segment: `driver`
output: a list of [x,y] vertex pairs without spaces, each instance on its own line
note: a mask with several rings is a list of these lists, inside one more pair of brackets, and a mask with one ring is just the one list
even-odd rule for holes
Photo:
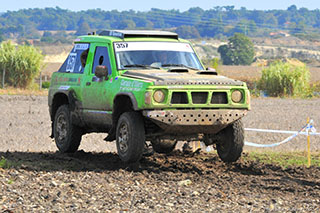
[[166,51],[157,51],[155,55],[154,53],[153,59],[154,57],[154,61],[151,65],[151,66],[155,66],[160,67],[164,64],[168,64],[170,59],[169,60],[168,52]]
[[161,65],[166,64],[168,64],[168,60],[169,62],[168,57],[168,53],[165,51],[161,51],[158,55],[158,61],[159,61]]

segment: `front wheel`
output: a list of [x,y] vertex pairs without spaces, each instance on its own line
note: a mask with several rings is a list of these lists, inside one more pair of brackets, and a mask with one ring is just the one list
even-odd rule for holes
[[55,115],[54,126],[54,136],[57,148],[58,148],[60,152],[65,153],[72,153],[77,151],[82,137],[82,133],[81,129],[73,124],[72,123],[71,117],[68,105],[63,105],[58,108],[58,109]]
[[144,150],[145,136],[144,122],[142,116],[137,112],[124,112],[120,117],[117,124],[116,135],[116,143],[118,154],[121,160],[127,163],[131,162],[135,162],[139,161],[142,156]]
[[217,150],[218,154],[222,161],[227,162],[234,162],[238,160],[243,150],[244,142],[244,132],[243,125],[240,119],[231,124],[220,132],[218,134],[220,135],[219,139],[221,140],[217,142]]

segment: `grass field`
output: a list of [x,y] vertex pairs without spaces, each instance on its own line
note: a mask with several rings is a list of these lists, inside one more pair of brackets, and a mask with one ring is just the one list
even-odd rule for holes
[[[249,151],[251,152],[246,152],[243,157],[243,158],[248,160],[257,161],[261,163],[271,164],[280,166],[286,168],[290,166],[307,166],[308,159],[307,158],[307,153],[305,152],[279,152],[269,151],[261,152]],[[313,166],[320,167],[320,153],[316,152],[317,153],[311,153],[311,166]]]

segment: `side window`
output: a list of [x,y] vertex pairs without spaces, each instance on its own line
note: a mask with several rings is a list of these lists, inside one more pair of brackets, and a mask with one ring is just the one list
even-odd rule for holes
[[108,69],[108,74],[110,75],[112,72],[110,64],[109,56],[108,52],[108,48],[106,47],[96,47],[96,49],[94,59],[92,71],[92,73],[94,73],[97,66],[106,66]]
[[79,73],[83,73],[86,62],[89,49],[90,45],[87,43],[79,43],[74,46],[66,60],[60,68],[58,72],[62,72]]

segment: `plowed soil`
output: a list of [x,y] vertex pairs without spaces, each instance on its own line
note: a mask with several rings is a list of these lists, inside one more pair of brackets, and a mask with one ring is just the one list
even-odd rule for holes
[[[136,211],[141,212],[201,212],[205,211],[220,212],[320,212],[320,167],[293,167],[285,168],[260,162],[241,159],[237,163],[226,164],[221,161],[215,153],[184,153],[178,150],[169,155],[155,154],[149,157],[145,157],[137,164],[124,164],[114,152],[109,152],[114,149],[113,145],[103,142],[104,135],[97,134],[84,136],[79,152],[72,154],[61,154],[56,152],[55,144],[48,137],[50,133],[50,124],[46,97],[14,96],[0,96],[0,160],[4,169],[0,169],[0,211],[5,212],[110,212]],[[243,120],[246,127],[298,130],[304,123],[306,115],[312,116],[315,122],[320,120],[318,109],[320,100],[265,99],[254,99],[252,103],[252,110]],[[251,141],[272,142],[280,140],[282,136],[276,136],[248,134],[245,138]],[[300,150],[305,149],[305,144],[301,145],[305,138],[297,138],[294,143],[296,147],[289,143],[288,147]],[[314,151],[319,150],[318,139],[314,138],[312,143]],[[4,159],[10,163],[5,165]]]

